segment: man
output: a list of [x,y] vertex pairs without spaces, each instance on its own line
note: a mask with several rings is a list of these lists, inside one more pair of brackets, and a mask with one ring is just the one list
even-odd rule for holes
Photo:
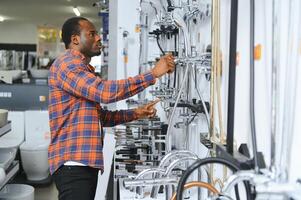
[[164,56],[159,60],[151,71],[134,77],[123,80],[111,81],[105,81],[94,75],[94,69],[89,63],[92,56],[100,55],[102,47],[100,41],[101,39],[92,23],[86,19],[81,17],[75,17],[67,20],[62,27],[62,39],[65,45],[66,49],[65,53],[56,59],[50,69],[49,80],[49,109],[51,136],[51,142],[49,148],[49,158],[50,170],[59,193],[59,200],[93,200],[95,195],[98,173],[99,170],[103,171],[103,155],[102,151],[103,143],[103,136],[102,127],[115,125],[143,118],[153,117],[156,113],[154,106],[155,102],[130,110],[110,111],[102,109],[99,103],[110,103],[125,99],[142,91],[147,87],[154,84],[156,78],[160,77],[166,73],[171,73],[174,69],[174,58],[170,55]]

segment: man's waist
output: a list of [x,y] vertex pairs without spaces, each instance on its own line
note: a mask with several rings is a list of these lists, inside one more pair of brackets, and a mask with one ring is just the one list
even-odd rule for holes
[[66,166],[88,166],[84,164],[83,163],[74,161],[73,161],[68,161],[63,164]]

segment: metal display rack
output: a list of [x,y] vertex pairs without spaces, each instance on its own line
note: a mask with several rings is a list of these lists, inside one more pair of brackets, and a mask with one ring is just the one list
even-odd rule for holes
[[[19,161],[13,161],[12,163],[6,171],[5,170],[6,176],[3,182],[1,183],[0,184],[0,190],[15,176],[19,169]],[[1,137],[7,133],[11,130],[11,121],[8,121],[8,123],[2,127],[0,127],[0,137]]]

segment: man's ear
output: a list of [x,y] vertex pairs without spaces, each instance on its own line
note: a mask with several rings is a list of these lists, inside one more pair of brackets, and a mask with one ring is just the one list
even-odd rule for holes
[[72,35],[71,38],[71,43],[75,45],[78,45],[80,41],[80,37],[77,35]]

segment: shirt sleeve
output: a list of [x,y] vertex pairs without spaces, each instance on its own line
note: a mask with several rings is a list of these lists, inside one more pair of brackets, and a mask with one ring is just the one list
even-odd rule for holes
[[132,109],[126,110],[121,110],[115,111],[105,110],[101,108],[99,114],[101,116],[99,116],[102,123],[102,126],[106,127],[110,127],[128,122],[130,122],[138,119],[138,118]]
[[64,90],[77,96],[82,97],[94,102],[103,103],[111,103],[119,101],[130,97],[142,91],[147,87],[155,83],[155,78],[151,72],[149,72],[126,79],[120,80],[112,80],[106,81],[96,76],[92,72],[88,71],[85,65],[83,63],[79,64],[71,64],[58,71],[57,76],[58,82],[60,87]]

